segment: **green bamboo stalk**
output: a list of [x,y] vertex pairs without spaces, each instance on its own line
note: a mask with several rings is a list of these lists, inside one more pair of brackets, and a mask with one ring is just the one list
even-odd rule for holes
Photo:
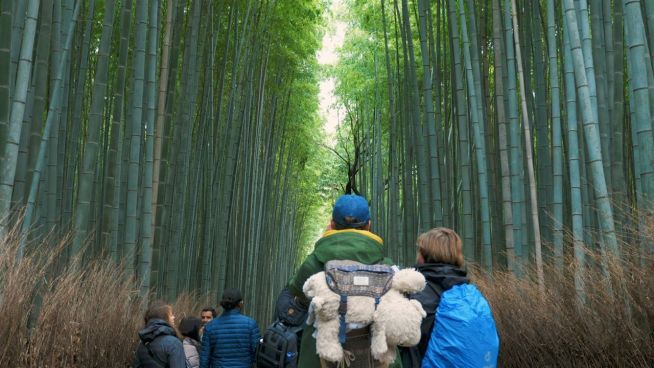
[[130,278],[134,275],[135,260],[137,241],[138,213],[137,209],[138,199],[140,162],[143,122],[143,102],[145,71],[145,58],[148,17],[148,0],[136,2],[136,26],[133,78],[134,84],[132,92],[132,114],[129,132],[131,136],[129,148],[128,173],[125,233],[125,255],[126,273]]
[[480,83],[476,84],[472,66],[470,50],[470,43],[467,30],[466,19],[464,5],[461,1],[459,4],[459,11],[461,19],[461,33],[463,41],[463,48],[466,77],[470,102],[470,107],[473,132],[473,137],[476,148],[475,150],[477,162],[478,180],[480,202],[481,222],[482,231],[481,244],[483,252],[482,262],[488,272],[492,271],[493,262],[491,244],[490,214],[488,190],[488,183],[486,161],[485,138],[481,126],[484,125],[483,114],[480,117],[480,111],[477,93],[480,92],[477,88],[481,89]]
[[552,155],[552,226],[554,254],[554,260],[559,270],[563,269],[563,184],[563,160],[561,122],[559,78],[557,52],[555,5],[553,0],[548,0],[547,5],[547,34],[549,65],[549,75],[551,95]]
[[[643,10],[646,14],[647,24],[647,34],[643,35],[648,41],[648,47],[650,51],[654,50],[654,3],[651,1],[644,1],[644,9],[641,4],[641,13]],[[638,3],[642,3],[639,0]],[[654,61],[650,60],[650,62],[654,62]],[[652,67],[654,68],[654,64]]]
[[467,113],[465,106],[465,97],[463,88],[463,75],[461,62],[458,25],[456,13],[456,4],[455,0],[448,0],[450,32],[452,36],[452,53],[454,60],[453,67],[453,72],[455,81],[456,99],[456,108],[458,135],[458,144],[461,166],[461,188],[463,199],[463,228],[464,254],[466,259],[476,259],[474,253],[475,238],[474,223],[472,208],[472,197],[473,197],[471,184],[472,166],[470,155],[470,145],[468,142],[468,133],[466,117]]
[[540,292],[544,294],[544,279],[541,250],[541,241],[537,199],[535,178],[533,165],[531,137],[529,118],[526,101],[526,93],[524,79],[524,74],[522,70],[522,59],[520,47],[518,23],[517,18],[517,9],[515,0],[511,0],[512,4],[512,15],[514,31],[514,37],[516,48],[516,62],[518,66],[518,77],[522,102],[523,125],[525,141],[526,162],[528,170],[531,210],[531,216],[533,229],[535,258],[536,263],[539,288]]
[[20,52],[20,59],[17,70],[15,92],[14,90],[11,107],[4,145],[0,175],[0,238],[4,238],[9,225],[8,221],[15,176],[19,144],[28,86],[30,79],[32,67],[32,56],[40,1],[30,0],[27,5],[27,10]]
[[[80,145],[81,119],[70,121],[69,117],[71,110],[69,101],[75,97],[71,92],[75,89],[71,84],[73,72],[78,75],[79,69],[78,65],[84,63],[84,58],[88,56],[88,52],[84,53],[84,46],[83,33],[79,32],[74,36],[74,45],[80,44],[80,47],[73,47],[68,58],[61,88],[63,88],[61,105],[56,112],[58,116],[55,121],[56,126],[50,139],[48,146],[51,151],[48,155],[49,175],[56,178],[53,182],[48,181],[49,188],[48,193],[48,222],[52,228],[58,224],[67,227],[71,226],[74,199],[73,190],[74,174],[80,164]],[[74,0],[61,0],[61,25],[65,24],[72,19]],[[67,28],[61,27],[61,36],[64,41],[67,36]],[[93,23],[87,23],[87,29],[91,28]]]
[[[28,191],[27,187],[31,181],[31,171],[28,176],[28,168],[33,168],[36,160],[42,127],[42,121],[47,91],[50,50],[51,28],[53,8],[52,1],[44,1],[40,7],[40,16],[34,69],[32,73],[32,82],[28,94],[28,100],[24,117],[19,149],[14,188],[12,199],[12,205],[24,205],[27,199]],[[37,140],[30,144],[33,131],[37,132]],[[0,127],[0,139],[5,139]]]
[[447,103],[446,99],[441,96],[445,95],[442,91],[445,87],[447,81],[443,81],[443,72],[446,68],[444,58],[444,48],[441,36],[434,39],[434,33],[442,28],[444,16],[444,7],[439,1],[436,6],[436,26],[433,25],[433,18],[431,6],[426,6],[428,19],[431,57],[435,66],[433,74],[432,89],[434,90],[435,106],[436,135],[437,141],[436,159],[439,166],[441,199],[443,210],[443,226],[451,226],[450,215],[448,209],[451,208],[451,203],[448,193],[448,175],[445,174],[446,170],[444,159],[446,150],[445,125],[447,118],[443,112]]
[[122,153],[122,144],[124,131],[122,122],[123,118],[126,69],[128,50],[128,43],[130,32],[130,17],[132,6],[131,0],[121,1],[120,20],[120,37],[118,55],[118,61],[115,74],[111,120],[111,136],[108,144],[105,179],[104,184],[104,201],[102,242],[108,244],[110,257],[114,262],[118,262],[120,257],[119,238],[119,213]]
[[[553,225],[550,221],[550,202],[552,198],[552,188],[553,182],[551,174],[553,169],[552,165],[549,134],[549,127],[547,119],[547,105],[546,66],[547,62],[543,53],[541,9],[538,1],[532,0],[531,7],[531,16],[527,15],[533,23],[530,30],[533,47],[533,76],[535,87],[533,91],[533,104],[534,108],[533,121],[534,136],[536,140],[534,149],[536,156],[535,164],[537,169],[537,193],[539,217],[539,223],[542,238],[552,241],[552,233]],[[528,93],[530,98],[532,93]]]
[[107,0],[105,4],[102,35],[98,49],[96,70],[94,80],[91,107],[87,129],[87,136],[79,178],[79,189],[77,199],[77,208],[75,212],[75,235],[73,243],[73,255],[79,251],[87,237],[88,226],[91,215],[91,200],[95,175],[95,169],[98,164],[99,137],[102,120],[102,113],[104,108],[107,89],[107,82],[109,67],[109,55],[111,47],[111,40],[113,32],[114,0]]
[[[157,274],[160,279],[157,285],[162,285],[162,293],[167,291],[167,275],[169,254],[175,251],[176,247],[170,244],[171,238],[170,233],[174,216],[171,216],[174,191],[173,181],[176,170],[176,160],[174,160],[176,152],[176,146],[173,140],[178,127],[172,124],[174,108],[176,108],[177,78],[169,78],[167,90],[164,123],[165,128],[162,132],[165,141],[162,145],[162,172],[163,180],[161,184],[161,194],[157,194],[162,200],[158,200],[157,218],[153,220],[156,222],[155,247],[160,249],[159,268],[163,271]],[[180,60],[179,53],[182,37],[185,32],[183,25],[185,2],[177,2],[173,15],[174,21],[170,55],[170,76],[177,76],[178,65]]]
[[146,298],[150,290],[151,280],[152,251],[153,239],[153,169],[154,141],[156,98],[157,91],[156,84],[156,69],[158,34],[158,24],[159,0],[153,0],[150,4],[150,10],[148,34],[147,74],[146,91],[146,106],[147,106],[145,123],[146,139],[145,166],[142,186],[144,187],[143,198],[142,247],[138,273],[141,280],[140,295]]
[[[85,105],[85,96],[93,94],[88,89],[86,80],[89,73],[89,61],[92,51],[89,50],[91,46],[91,37],[95,7],[95,0],[87,1],[88,7],[83,33],[79,42],[79,58],[77,70],[77,76],[73,93],[66,94],[73,98],[72,109],[72,120],[71,124],[66,123],[68,119],[62,118],[61,123],[63,130],[59,134],[62,138],[61,147],[56,151],[65,155],[68,161],[65,165],[65,178],[63,198],[63,220],[66,224],[70,221],[74,229],[78,229],[76,224],[78,217],[73,218],[73,210],[80,208],[80,201],[79,194],[84,194],[86,203],[81,205],[82,209],[88,205],[89,211],[84,217],[85,224],[84,229],[80,230],[83,234],[75,233],[78,239],[82,234],[86,239],[89,223],[94,224],[95,216],[89,215],[94,207],[92,203],[94,201],[93,192],[96,171],[95,166],[91,168],[84,168],[84,160],[89,158],[85,156],[84,138],[80,138],[82,127],[81,123]],[[81,188],[81,178],[89,181],[84,191],[79,187],[77,200],[74,199],[74,182],[79,182]],[[97,156],[97,149],[98,133],[94,131],[94,127],[89,127],[89,132],[93,134],[91,140],[96,142],[95,151]],[[79,249],[82,239],[78,245],[78,240],[74,239],[73,248]],[[55,157],[54,163],[63,162],[64,156]],[[62,134],[69,125],[69,135]],[[68,90],[68,79],[65,80],[65,90]],[[76,175],[79,169],[80,175]],[[78,58],[74,54],[74,59]],[[87,143],[89,138],[87,134]]]
[[[615,68],[616,56],[614,33],[614,18],[613,13],[620,11],[617,6],[614,12],[612,2],[600,2],[602,17],[604,23],[602,27],[604,34],[605,47],[606,67],[606,98],[608,99],[607,108],[609,115],[609,122],[612,116],[614,108],[612,102],[615,98],[615,94],[613,89],[615,84],[615,75],[613,72]],[[611,137],[612,147],[612,150],[615,143],[614,137]],[[623,183],[620,183],[620,187],[624,187]],[[617,17],[615,17],[617,22]]]
[[563,57],[566,104],[566,112],[567,128],[566,132],[568,140],[568,163],[570,186],[570,205],[572,228],[573,253],[576,263],[574,278],[576,294],[581,303],[585,302],[584,281],[584,270],[586,266],[584,244],[583,203],[581,190],[580,159],[580,149],[578,139],[579,135],[577,127],[577,101],[576,97],[574,69],[570,47],[568,25],[564,18],[563,23],[563,49],[564,53]]
[[13,10],[11,13],[13,17],[12,24],[10,47],[10,59],[11,63],[9,67],[9,75],[11,76],[9,89],[11,92],[10,100],[13,101],[13,93],[15,93],[16,87],[16,74],[19,67],[19,63],[22,43],[22,39],[24,36],[26,21],[26,8],[28,3],[25,1],[13,1]]
[[607,179],[607,188],[610,194],[614,192],[613,187],[612,164],[613,158],[611,154],[613,142],[612,141],[610,114],[608,104],[610,103],[608,99],[607,62],[608,57],[605,57],[608,44],[605,39],[605,35],[602,5],[603,1],[597,0],[592,0],[591,5],[592,38],[593,58],[596,67],[595,71],[598,117],[600,128],[602,147],[602,155],[604,163],[604,169]]
[[417,78],[417,74],[415,68],[415,59],[412,34],[410,24],[408,5],[408,0],[402,0],[402,20],[403,34],[405,34],[406,49],[409,59],[409,63],[405,63],[406,72],[409,83],[409,101],[411,108],[412,122],[415,124],[413,137],[415,141],[415,147],[418,170],[418,185],[420,220],[420,224],[419,231],[425,231],[430,228],[432,221],[429,209],[431,201],[429,187],[429,168],[426,156],[427,150],[425,146],[424,135],[425,126],[420,123],[421,119],[418,87]]
[[[219,234],[227,234],[231,228],[230,223],[231,214],[234,211],[232,198],[234,193],[237,152],[240,142],[241,132],[243,125],[241,120],[234,118],[236,105],[236,86],[242,82],[244,77],[244,68],[237,69],[237,66],[243,61],[243,56],[240,51],[246,48],[241,46],[245,43],[245,36],[247,33],[243,31],[244,27],[240,26],[237,22],[233,34],[234,61],[232,64],[232,79],[231,88],[228,101],[227,124],[230,128],[226,134],[230,137],[228,141],[229,143],[225,149],[226,160],[221,193],[221,207],[229,216],[224,216],[219,225]],[[217,290],[222,291],[227,283],[227,261],[229,257],[227,246],[222,246],[216,254],[216,266],[219,271],[214,273],[215,277],[213,283],[217,288]],[[229,15],[235,23],[238,16],[238,10]],[[247,9],[244,23],[247,24],[249,17],[249,9]]]
[[166,7],[167,12],[161,57],[161,61],[159,83],[159,89],[157,105],[156,125],[155,130],[154,143],[152,203],[152,212],[153,224],[156,223],[157,214],[159,186],[161,166],[162,146],[162,139],[165,127],[164,125],[165,121],[166,99],[168,91],[168,84],[170,72],[169,62],[172,33],[174,7],[173,6],[173,0],[167,0]]
[[[474,79],[474,84],[477,91],[477,103],[478,115],[483,123],[480,125],[482,136],[486,137],[486,126],[485,121],[487,116],[486,111],[483,90],[482,86],[484,81],[481,76],[480,57],[479,53],[480,47],[478,40],[478,36],[477,17],[475,9],[475,2],[472,0],[467,0],[468,8],[468,16],[470,25],[468,34],[469,36],[470,45],[471,61]],[[461,9],[466,6],[461,2]],[[482,7],[483,5],[479,3],[478,7]]]
[[[62,78],[56,78],[50,102],[44,130],[39,150],[39,154],[34,172],[34,176],[31,185],[24,218],[21,228],[21,242],[16,256],[18,261],[22,259],[24,254],[27,236],[32,224],[32,219],[41,176],[45,163],[45,157],[48,146],[48,141],[53,128],[57,113],[57,108],[61,101],[61,90]],[[58,61],[56,73],[60,75],[64,74],[68,56],[72,42],[73,37],[81,2],[77,2],[72,15],[68,28],[67,36],[62,50],[62,54]]]
[[[619,1],[615,3],[613,14],[613,25],[611,38],[607,36],[607,44],[610,42],[613,46],[609,46],[613,52],[612,57],[608,58],[609,92],[611,130],[613,133],[612,157],[613,199],[619,206],[625,206],[627,203],[627,181],[625,175],[624,138],[624,50],[622,3]],[[619,230],[621,221],[624,217],[619,210],[616,214],[616,228]],[[605,27],[605,31],[609,32],[610,27]],[[609,17],[607,12],[604,17]]]
[[525,230],[523,227],[525,207],[524,198],[523,181],[521,176],[522,172],[523,162],[521,152],[520,125],[518,117],[518,111],[516,77],[516,64],[514,48],[514,34],[511,13],[511,3],[506,0],[505,4],[503,21],[504,25],[507,66],[507,105],[509,125],[510,165],[511,176],[512,208],[514,229],[515,251],[516,257],[518,261],[516,264],[516,270],[519,276],[521,273],[521,266],[524,261],[523,256],[523,245],[526,245],[525,238]]
[[399,243],[398,219],[399,210],[398,205],[399,201],[397,197],[398,193],[398,171],[399,171],[396,152],[396,143],[397,122],[395,110],[396,108],[393,71],[391,67],[386,15],[384,0],[380,0],[384,39],[385,63],[387,78],[390,117],[389,148],[388,152],[389,158],[389,184],[388,199],[389,203],[388,210],[389,223],[388,230],[389,234],[388,239],[393,245]]
[[427,45],[427,36],[426,17],[429,5],[425,0],[420,0],[418,5],[419,9],[419,27],[420,43],[423,71],[423,101],[425,108],[423,123],[428,133],[427,143],[429,154],[429,167],[430,177],[429,184],[431,203],[429,205],[433,214],[433,220],[432,224],[442,224],[443,221],[440,178],[438,150],[439,149],[437,137],[433,101],[431,66],[429,49]]
[[0,150],[4,153],[4,148],[6,136],[6,130],[9,122],[10,114],[11,90],[12,79],[11,66],[11,59],[12,39],[14,35],[12,31],[12,12],[13,4],[8,1],[3,1],[0,5],[0,32],[4,35],[11,34],[11,37],[2,37],[0,40],[0,70],[2,71],[0,74]]
[[647,41],[640,1],[623,0],[624,11],[625,39],[628,50],[627,57],[629,68],[629,85],[630,99],[634,99],[634,119],[631,123],[635,130],[638,140],[640,163],[640,175],[642,194],[642,202],[638,204],[640,209],[649,211],[649,201],[653,198],[654,192],[654,137],[652,131],[652,120],[649,91],[649,84],[647,78],[647,62],[645,58],[647,51]]
[[499,148],[502,180],[502,208],[507,267],[509,271],[515,272],[514,228],[511,198],[511,177],[508,154],[507,134],[506,129],[507,121],[505,109],[504,92],[504,63],[503,59],[504,55],[502,41],[502,25],[500,5],[500,0],[493,0],[493,35],[494,55],[496,108],[499,134],[498,144]]
[[[641,235],[643,230],[642,219],[648,217],[652,210],[651,202],[654,189],[653,185],[654,171],[654,139],[652,135],[652,120],[649,88],[651,87],[647,77],[651,67],[645,57],[648,53],[646,39],[646,30],[643,23],[643,15],[641,11],[640,1],[623,1],[624,11],[625,39],[629,51],[627,55],[629,78],[630,106],[632,107],[631,122],[633,135],[637,137],[637,148],[634,144],[634,163],[638,163],[636,177],[640,179],[640,188],[637,188],[637,202],[640,222],[639,226]],[[648,255],[654,254],[654,247],[651,241],[642,238],[641,245],[641,261],[646,260]]]
[[[641,162],[640,151],[636,129],[632,127],[630,134],[632,140],[633,154],[633,164],[634,184],[635,190],[633,202],[642,202],[643,193],[642,186],[642,181],[640,173]],[[638,239],[639,235],[644,232],[645,226],[645,221],[643,216],[639,216],[638,209],[631,209],[631,214],[636,214],[637,218],[634,225],[636,233],[631,236],[632,239]],[[635,121],[635,113],[636,109],[633,99],[629,99],[629,115],[632,121]],[[645,250],[648,248],[646,244],[642,244],[639,248],[639,257],[642,265],[644,262]],[[628,70],[630,66],[628,62]]]
[[585,66],[584,55],[581,49],[581,41],[574,6],[572,0],[565,0],[564,5],[566,20],[568,24],[571,49],[574,65],[576,84],[582,108],[582,115],[584,127],[584,134],[591,166],[593,187],[597,204],[599,221],[605,243],[609,251],[615,254],[619,254],[614,228],[612,209],[608,195],[602,162],[600,140],[596,118],[597,114],[593,112],[593,105],[591,101],[590,92]]

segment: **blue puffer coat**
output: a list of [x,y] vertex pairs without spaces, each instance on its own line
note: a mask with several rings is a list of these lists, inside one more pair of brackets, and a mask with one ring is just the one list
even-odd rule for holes
[[237,308],[225,312],[219,317],[208,323],[205,328],[202,340],[202,346],[200,354],[200,368],[251,368],[255,360],[255,351],[260,339],[260,332],[256,322],[252,319],[241,314],[239,309]]
[[[133,368],[159,368],[163,365],[172,368],[186,368],[186,360],[182,343],[177,337],[174,329],[165,321],[158,319],[151,319],[147,324],[139,333],[141,342],[138,346],[133,364]],[[145,344],[149,344],[150,350],[149,352]]]

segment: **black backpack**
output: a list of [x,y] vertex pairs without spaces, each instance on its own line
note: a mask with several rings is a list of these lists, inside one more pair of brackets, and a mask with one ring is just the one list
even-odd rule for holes
[[259,368],[293,368],[297,367],[301,336],[307,316],[307,306],[300,300],[291,294],[288,289],[284,289],[279,296],[276,305],[276,321],[271,324],[266,330],[256,352],[256,366]]
[[269,326],[264,334],[261,342],[258,347],[256,355],[256,366],[259,368],[293,368],[297,367],[299,351],[299,337],[298,332],[304,328],[301,326],[291,327],[278,320]]

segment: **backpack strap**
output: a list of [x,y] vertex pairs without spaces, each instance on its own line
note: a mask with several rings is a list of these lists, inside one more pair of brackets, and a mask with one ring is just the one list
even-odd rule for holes
[[347,302],[347,294],[343,293],[340,296],[340,302],[338,310],[340,322],[339,327],[339,343],[344,344],[346,340],[346,324]]
[[162,361],[159,357],[154,354],[150,346],[151,343],[157,339],[155,337],[155,340],[150,341],[152,342],[143,343],[147,350],[149,355],[158,367],[163,368],[169,367],[168,366],[168,364]]
[[[344,344],[346,340],[346,323],[347,303],[348,295],[344,293],[340,295],[340,301],[338,310],[339,316],[339,343]],[[380,297],[375,297],[375,310],[380,302]]]

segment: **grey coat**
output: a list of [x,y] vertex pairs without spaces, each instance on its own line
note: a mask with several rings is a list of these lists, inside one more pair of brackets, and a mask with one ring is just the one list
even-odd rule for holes
[[186,357],[188,368],[199,368],[200,364],[199,347],[199,343],[192,339],[187,336],[183,341],[183,346]]
[[133,365],[134,368],[187,368],[186,359],[182,343],[177,337],[174,329],[165,321],[158,319],[154,319],[149,321],[143,329],[138,333],[141,341],[137,349]]

